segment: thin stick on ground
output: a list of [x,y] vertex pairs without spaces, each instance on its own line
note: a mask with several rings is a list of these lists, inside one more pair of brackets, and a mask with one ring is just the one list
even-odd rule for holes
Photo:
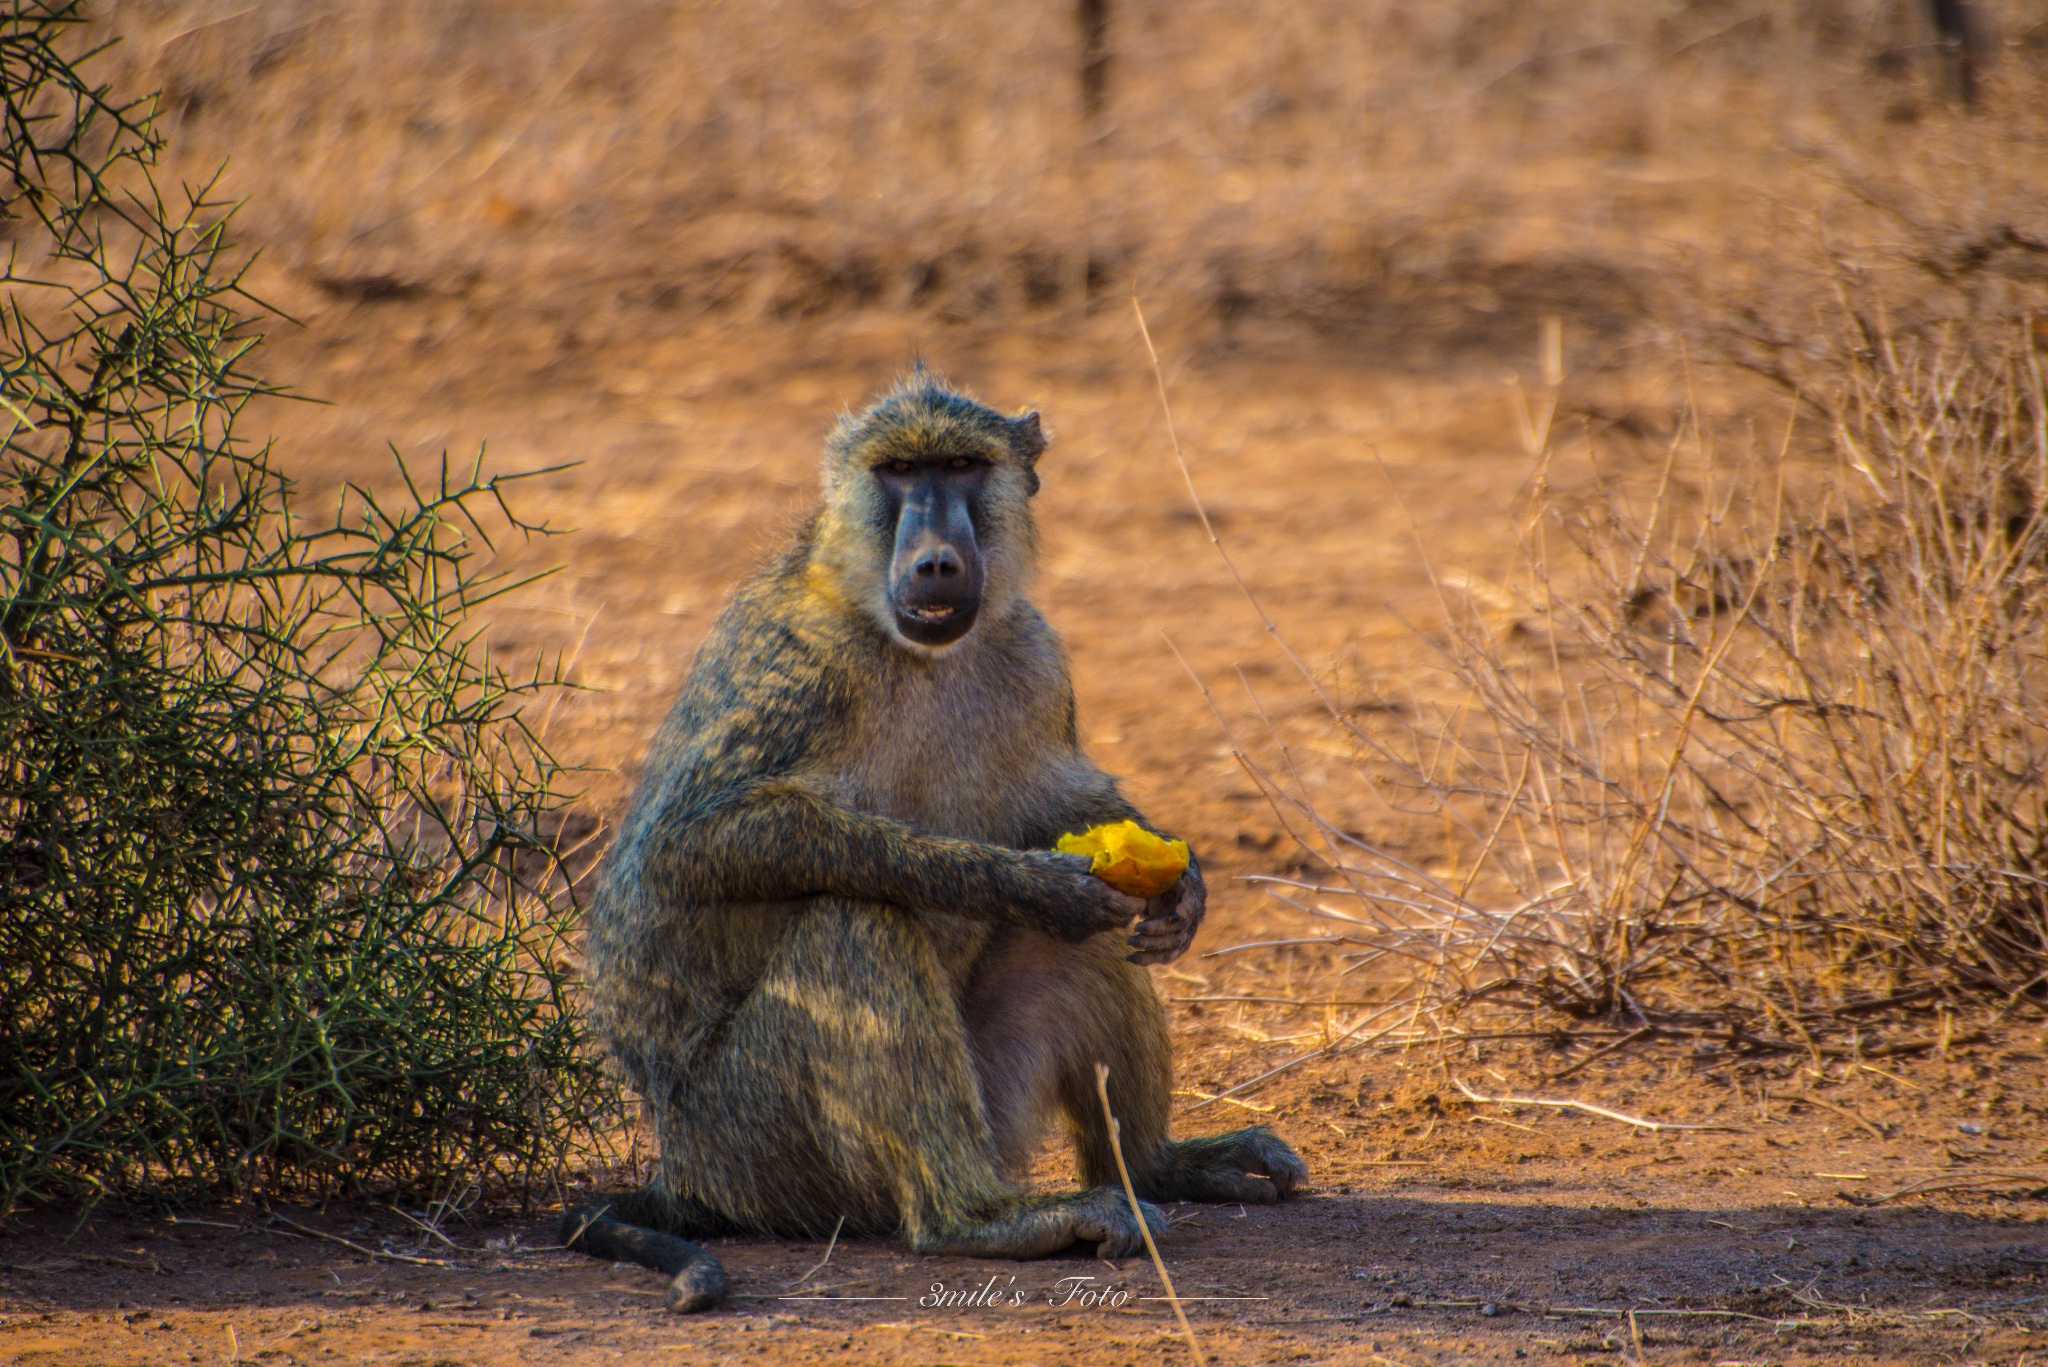
[[1646,1026],[1632,1032],[1620,1039],[1610,1043],[1577,1062],[1552,1075],[1551,1082],[1560,1081],[1582,1070],[1592,1063],[1623,1049],[1657,1032],[1655,1027]]
[[790,1284],[798,1285],[805,1281],[828,1265],[845,1222],[845,1216],[842,1215],[836,1225],[824,1255],[819,1262]]
[[1191,1098],[1204,1102],[1224,1101],[1233,1106],[1259,1113],[1272,1113],[1276,1107],[1252,1103],[1195,1090],[1174,1091],[1173,1096]]
[[335,1243],[369,1258],[431,1267],[452,1268],[459,1266],[447,1260],[400,1254],[370,1248],[343,1237],[312,1229],[275,1212],[271,1212],[268,1217],[271,1222],[284,1225],[304,1236]]
[[1926,1195],[1948,1191],[1978,1191],[1998,1187],[2036,1187],[2048,1191],[2048,1171],[2007,1170],[1982,1172],[1961,1177],[1935,1177],[1912,1183],[1892,1192],[1871,1196],[1847,1192],[1838,1193],[1840,1199],[1857,1206],[1874,1206],[1911,1196]]
[[1851,1108],[1808,1094],[1800,1099],[1852,1121],[1880,1140],[1889,1141],[1891,1137],[1890,1132]]
[[1357,1008],[1385,1004],[1379,1001],[1356,999],[1311,1000],[1272,996],[1235,994],[1196,996],[1171,996],[1163,999],[1171,1002],[1182,1003],[1246,1002],[1279,1005],[1296,1008],[1327,1008],[1342,1007]]
[[1096,1066],[1097,1087],[1108,1128],[1112,1149],[1127,1198],[1144,1242],[1183,1334],[1187,1339],[1197,1364],[1207,1364],[1208,1358],[1200,1347],[1150,1231],[1134,1189],[1121,1148],[1119,1122],[1111,1108],[1107,1091],[1108,1066],[1099,1062]]
[[457,1245],[432,1223],[412,1215],[393,1203],[387,1203],[387,1208],[451,1250],[459,1250]]
[[[1221,1101],[1230,1101],[1236,1094],[1261,1084],[1300,1064],[1319,1057],[1333,1054],[1363,1028],[1394,1010],[1410,1004],[1403,1001],[1393,1003],[1364,1017],[1327,1044],[1301,1054],[1269,1069],[1244,1082],[1236,1084],[1217,1095],[1204,1099],[1189,1109],[1198,1110]],[[1362,1048],[1397,1029],[1403,1022],[1398,1022],[1358,1042],[1352,1049]]]
[[1460,1080],[1453,1079],[1454,1084],[1467,1099],[1482,1104],[1525,1105],[1574,1110],[1652,1131],[1721,1131],[1735,1133],[1745,1133],[1736,1127],[1651,1121],[1581,1101],[1565,1099],[1550,1099],[1514,1096],[1504,1097],[1489,1097],[1478,1094]]

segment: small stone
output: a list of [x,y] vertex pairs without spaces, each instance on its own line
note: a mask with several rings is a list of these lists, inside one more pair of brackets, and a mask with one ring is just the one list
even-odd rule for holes
[[1490,1302],[1486,1302],[1480,1308],[1480,1312],[1483,1317],[1492,1317],[1496,1316],[1500,1313],[1497,1304]]
[[1414,1302],[1411,1294],[1403,1292],[1397,1292],[1389,1297],[1389,1304],[1395,1306],[1412,1306]]

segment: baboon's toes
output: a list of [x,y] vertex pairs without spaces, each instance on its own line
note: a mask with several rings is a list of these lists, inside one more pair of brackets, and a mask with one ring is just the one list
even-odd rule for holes
[[[1100,1217],[1081,1221],[1076,1231],[1081,1241],[1097,1243],[1097,1257],[1115,1259],[1134,1255],[1144,1250],[1144,1233],[1131,1215],[1128,1200],[1119,1192],[1113,1192],[1114,1200],[1106,1205]],[[1141,1199],[1138,1206],[1155,1239],[1164,1236],[1169,1222],[1162,1209]]]
[[1308,1178],[1308,1171],[1304,1162],[1289,1146],[1275,1137],[1270,1139],[1269,1146],[1261,1154],[1262,1164],[1279,1196],[1283,1198],[1291,1194],[1296,1187],[1305,1183]]
[[676,1274],[670,1284],[667,1294],[667,1307],[672,1313],[681,1314],[699,1313],[713,1308],[722,1302],[726,1289],[722,1267],[714,1260],[695,1261]]
[[1270,1181],[1259,1185],[1269,1187],[1271,1195],[1259,1199],[1266,1200],[1284,1199],[1309,1178],[1306,1165],[1288,1144],[1262,1125],[1239,1132],[1231,1156],[1233,1163],[1246,1173],[1261,1174]]
[[1277,1203],[1286,1194],[1277,1183],[1262,1177],[1236,1171],[1210,1171],[1192,1175],[1185,1185],[1187,1193],[1185,1199],[1206,1203],[1260,1205]]

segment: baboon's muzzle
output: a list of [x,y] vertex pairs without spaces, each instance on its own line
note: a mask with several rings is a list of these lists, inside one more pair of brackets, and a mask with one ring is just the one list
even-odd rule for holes
[[972,627],[980,607],[983,588],[983,569],[966,489],[959,480],[947,480],[939,471],[930,471],[910,483],[899,507],[890,573],[890,598],[897,628],[906,639],[926,647],[941,647],[962,639]]

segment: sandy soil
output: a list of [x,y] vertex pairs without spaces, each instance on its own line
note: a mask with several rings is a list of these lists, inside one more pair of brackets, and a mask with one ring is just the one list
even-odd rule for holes
[[[491,637],[510,658],[565,651],[584,690],[563,698],[548,733],[567,757],[591,766],[589,808],[611,808],[722,596],[804,507],[823,429],[918,353],[1001,405],[1040,404],[1050,427],[1041,602],[1070,645],[1088,745],[1159,821],[1197,843],[1217,889],[1211,925],[1191,956],[1156,973],[1179,1038],[1184,1131],[1266,1119],[1298,1144],[1313,1170],[1313,1193],[1278,1209],[1178,1209],[1165,1258],[1205,1349],[1221,1362],[2005,1363],[2048,1356],[2048,1211],[2025,1184],[1997,1196],[1955,1188],[1864,1206],[1911,1183],[2043,1166],[2048,1073],[2035,1027],[1860,1061],[1632,1048],[1587,1061],[1606,1038],[1477,1040],[1454,1060],[1389,1048],[1309,1060],[1218,1105],[1201,1101],[1330,1041],[1356,1017],[1358,988],[1313,946],[1213,951],[1311,931],[1236,878],[1288,864],[1274,818],[1230,758],[1225,722],[1268,748],[1261,705],[1336,819],[1415,843],[1341,780],[1346,754],[1191,515],[1136,329],[1120,309],[994,333],[877,313],[794,327],[659,332],[594,342],[456,297],[351,303],[282,277],[268,283],[308,324],[275,338],[272,371],[333,404],[276,406],[269,416],[311,489],[387,475],[386,438],[411,460],[486,444],[497,469],[581,462],[536,484],[526,501],[568,534],[505,550],[508,569],[562,568],[497,615]],[[474,1210],[433,1237],[395,1211],[361,1204],[268,1212],[250,1207],[32,1215],[0,1234],[0,1362],[379,1362],[421,1367],[516,1362],[817,1360],[887,1363],[1181,1362],[1188,1358],[1150,1266],[1072,1257],[1025,1265],[917,1258],[882,1242],[720,1244],[735,1293],[725,1310],[687,1322],[663,1314],[657,1276],[550,1250],[546,1211]],[[1426,564],[1484,575],[1505,561],[1530,460],[1517,438],[1501,375],[1533,354],[1536,320],[1473,316],[1467,345],[1418,364],[1364,340],[1299,335],[1170,353],[1166,373],[1193,475],[1245,579],[1301,657],[1332,680],[1395,685],[1424,668],[1428,652],[1407,626],[1435,610]],[[1581,405],[1655,401],[1671,377],[1626,369],[1582,328],[1567,335]],[[1485,1094],[1574,1098],[1697,1129],[1652,1133],[1580,1112],[1465,1102],[1457,1081]]]

